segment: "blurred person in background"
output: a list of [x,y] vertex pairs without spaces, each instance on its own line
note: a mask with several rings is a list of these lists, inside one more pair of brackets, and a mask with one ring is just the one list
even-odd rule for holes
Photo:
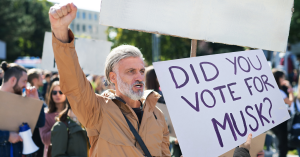
[[2,85],[3,75],[3,71],[4,70],[0,69],[0,87]]
[[[27,71],[25,68],[14,63],[8,64],[6,62],[2,62],[1,67],[2,68],[4,72],[3,83],[0,89],[2,91],[16,94],[21,96],[24,88],[26,88],[27,80]],[[13,156],[16,157],[20,157],[22,156],[23,146],[22,139],[17,132],[8,131],[4,130],[0,130],[0,157],[9,157]],[[26,97],[34,98],[35,99],[39,99],[36,87],[32,89],[26,89]],[[36,127],[43,127],[45,123],[45,114],[43,110],[41,110],[38,120],[36,124]],[[11,146],[12,148],[13,154],[11,154],[10,149],[11,151]],[[35,154],[32,155],[35,157]],[[24,104],[19,104],[22,105]]]
[[113,89],[115,89],[113,85],[111,84],[107,85],[105,82],[105,76],[98,76],[96,79],[95,84],[96,82],[96,87],[95,91],[97,94],[101,94],[105,91],[109,89],[115,90]]
[[[40,71],[36,69],[31,69],[27,71],[28,78],[28,82],[29,82],[31,86],[33,86],[37,88],[43,87],[43,80],[42,76],[41,71]],[[34,142],[39,148],[39,150],[33,154],[33,156],[38,157],[39,157],[43,156],[44,148],[44,144],[42,142],[39,131],[39,128],[36,127],[33,133],[32,138]],[[38,90],[39,99],[43,101],[45,100],[44,99],[42,95]],[[44,102],[44,106],[42,108],[43,112],[45,107],[47,106],[45,102]]]
[[50,90],[51,87],[54,82],[59,81],[59,76],[57,75],[53,75],[50,80],[49,84],[47,85],[47,89],[45,97],[45,101],[48,102],[49,100],[49,96],[51,96],[51,94],[49,94]]
[[145,75],[145,89],[148,90],[153,90],[160,94],[161,96],[158,100],[159,103],[161,103],[165,104],[165,102],[161,89],[160,91],[160,86],[158,80],[153,66],[150,66],[146,68]]
[[298,71],[297,72],[298,67],[298,63],[297,58],[292,52],[291,54],[291,45],[289,44],[288,43],[287,50],[282,56],[283,56],[280,61],[280,65],[284,66],[283,67],[283,69],[290,84],[291,85],[293,85],[293,82],[296,82],[297,75]]
[[45,98],[47,92],[48,87],[49,88],[48,86],[51,80],[51,72],[49,72],[45,73],[44,77],[45,75],[44,79],[43,88],[42,95],[45,100]]
[[62,111],[56,119],[57,121],[54,125],[51,130],[51,139],[52,149],[51,153],[52,157],[70,156],[71,157],[88,157],[88,151],[90,146],[89,143],[86,130],[83,127],[78,120],[76,116],[72,111],[70,105],[67,105],[67,108]]
[[[30,71],[29,69],[27,73],[28,77],[28,82],[29,82],[31,86],[35,86],[38,90],[41,87],[43,87],[43,77],[41,71],[37,69],[30,69]],[[40,91],[38,91],[39,96],[41,100],[45,100],[44,99]]]
[[[280,70],[273,69],[272,71],[275,79],[278,86],[283,99],[288,108],[291,106],[292,106],[294,100],[293,89],[289,82],[290,81],[285,80],[285,75],[283,71],[278,71]],[[278,140],[278,145],[279,153],[278,151],[279,157],[286,157],[288,150],[288,140],[287,138],[288,134],[287,121],[284,122],[271,129],[272,131],[276,136]],[[284,91],[283,88],[284,86],[287,87],[288,96]]]
[[46,157],[50,154],[47,153],[51,153],[51,149],[50,147],[50,152],[48,152],[49,150],[48,149],[51,143],[51,129],[55,123],[55,117],[66,108],[67,101],[66,97],[61,91],[60,85],[59,81],[56,81],[52,83],[48,97],[49,97],[48,100],[47,105],[48,103],[48,111],[46,114],[46,122],[44,127],[40,128],[40,133],[42,141],[43,142],[45,146],[44,151],[44,157]]

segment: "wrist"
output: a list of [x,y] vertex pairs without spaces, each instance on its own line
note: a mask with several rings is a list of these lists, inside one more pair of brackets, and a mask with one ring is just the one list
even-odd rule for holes
[[69,41],[68,27],[64,28],[59,28],[53,29],[52,27],[52,32],[53,32],[55,37],[59,40],[64,43],[68,43]]

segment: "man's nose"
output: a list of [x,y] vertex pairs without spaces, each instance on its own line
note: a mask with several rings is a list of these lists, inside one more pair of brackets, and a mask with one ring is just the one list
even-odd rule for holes
[[144,75],[140,73],[138,73],[135,79],[135,80],[140,81],[144,81]]

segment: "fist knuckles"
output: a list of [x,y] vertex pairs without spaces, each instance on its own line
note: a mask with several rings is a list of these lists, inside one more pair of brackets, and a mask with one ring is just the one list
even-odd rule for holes
[[49,13],[50,14],[56,19],[58,19],[63,17],[67,15],[71,12],[71,7],[69,6],[73,4],[68,4],[70,3],[62,5],[60,4],[61,5],[56,4],[50,8]]

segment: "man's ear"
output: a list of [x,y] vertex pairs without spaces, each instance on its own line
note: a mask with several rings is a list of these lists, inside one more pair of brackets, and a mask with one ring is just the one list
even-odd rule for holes
[[110,72],[109,74],[110,82],[114,83],[115,85],[117,82],[117,76],[115,72]]
[[17,82],[17,78],[14,76],[13,76],[9,79],[9,83],[13,86],[15,86]]

